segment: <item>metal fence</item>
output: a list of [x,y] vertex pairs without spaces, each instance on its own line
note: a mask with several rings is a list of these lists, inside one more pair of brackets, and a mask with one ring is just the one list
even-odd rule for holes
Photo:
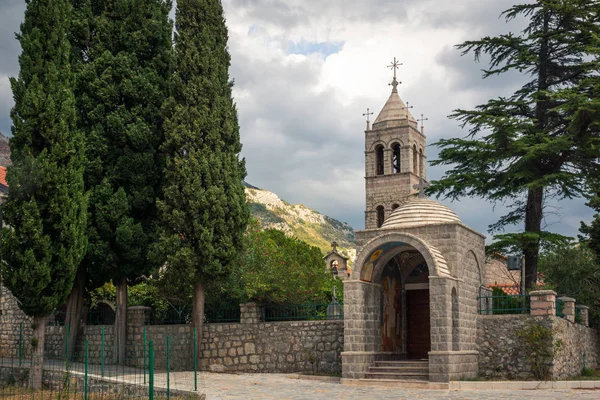
[[530,294],[525,294],[523,295],[487,295],[478,297],[478,313],[484,315],[520,314],[530,314]]
[[264,318],[265,321],[287,321],[310,320],[332,320],[343,319],[343,303],[336,302],[334,303],[316,303],[294,304],[272,305],[267,305],[263,306]]
[[[31,325],[27,323],[18,324],[17,331],[0,326],[0,398],[53,400],[60,399],[94,400],[99,399],[153,399],[188,398],[195,397],[199,392],[196,338],[196,330],[190,331],[189,348],[185,355],[193,364],[187,371],[174,370],[173,366],[182,355],[174,353],[175,347],[170,335],[154,334],[146,333],[145,327],[143,334],[132,343],[128,343],[124,359],[116,362],[115,355],[119,350],[114,343],[105,338],[103,325],[101,339],[84,336],[80,337],[76,346],[69,345],[67,338],[68,326],[58,327],[50,325],[46,330],[44,358],[41,363],[35,356],[36,343],[31,338]],[[42,369],[42,389],[32,390],[32,380],[37,365]],[[136,347],[138,351],[132,352],[131,347]]]

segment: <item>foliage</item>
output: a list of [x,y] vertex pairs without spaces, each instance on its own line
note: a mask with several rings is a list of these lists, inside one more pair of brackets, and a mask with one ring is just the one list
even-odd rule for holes
[[283,232],[273,229],[260,230],[254,223],[244,237],[244,249],[240,256],[236,269],[228,286],[233,295],[241,301],[253,301],[261,303],[311,303],[316,300],[320,302],[330,302],[333,286],[337,286],[337,295],[340,300],[343,293],[340,280],[335,280],[326,269],[319,249],[293,237],[286,236]]
[[85,233],[87,200],[84,194],[83,175],[84,146],[82,133],[75,126],[75,104],[72,89],[74,79],[69,61],[70,47],[67,38],[71,6],[68,0],[32,0],[27,2],[24,21],[17,36],[23,50],[19,58],[20,70],[18,78],[10,78],[15,104],[11,112],[13,124],[10,146],[13,165],[8,168],[7,180],[10,187],[8,200],[3,206],[3,220],[11,227],[2,229],[0,250],[2,258],[3,282],[18,299],[20,308],[28,315],[38,317],[49,315],[57,306],[64,302],[71,289],[76,270],[86,250],[87,240]]
[[241,149],[237,112],[231,94],[233,84],[229,79],[228,73],[230,58],[227,48],[227,33],[220,0],[181,0],[177,2],[174,58],[170,97],[165,106],[165,141],[161,149],[165,157],[163,197],[159,202],[160,228],[159,239],[153,249],[153,258],[161,265],[165,265],[164,275],[172,274],[179,281],[206,283],[227,277],[240,246],[249,214],[242,181],[246,174],[244,161],[239,159]]
[[171,6],[170,1],[156,0],[134,0],[128,1],[109,0],[100,2],[81,1],[76,3],[72,41],[74,45],[74,68],[77,74],[76,97],[80,128],[85,131],[87,146],[87,161],[85,175],[85,184],[90,193],[90,222],[88,226],[89,244],[87,256],[81,267],[87,270],[98,284],[123,278],[136,279],[150,271],[152,266],[147,256],[156,217],[156,199],[160,190],[162,166],[158,150],[163,141],[161,108],[168,95],[168,80],[170,72],[172,26],[168,17]]
[[530,319],[525,327],[515,331],[516,336],[520,339],[520,343],[531,369],[531,371],[535,378],[541,380],[546,380],[550,379],[550,369],[554,356],[563,349],[563,342],[560,340],[554,340],[552,329],[538,324]]
[[[589,225],[581,222],[580,232],[584,235],[580,236],[580,240],[584,241],[587,246],[592,250],[595,255],[597,260],[600,260],[600,186],[600,182],[594,182],[592,185],[593,190],[591,195],[587,204],[590,207],[596,212],[593,217],[592,221]],[[600,87],[599,89],[599,98],[600,96]],[[599,176],[594,178],[600,178]]]
[[466,54],[472,52],[477,62],[483,54],[490,57],[490,67],[482,72],[484,78],[516,71],[529,80],[511,96],[492,99],[473,110],[455,110],[451,117],[470,127],[467,137],[440,140],[437,145],[443,149],[432,165],[453,165],[442,179],[433,183],[428,192],[454,199],[464,196],[476,196],[496,202],[506,202],[510,211],[489,227],[491,232],[502,232],[505,227],[524,223],[524,232],[496,236],[495,251],[512,248],[524,253],[526,261],[526,288],[536,283],[539,249],[541,242],[553,242],[561,236],[543,231],[542,226],[545,200],[553,197],[559,199],[575,197],[585,193],[587,178],[598,175],[597,151],[599,138],[600,109],[598,100],[600,59],[600,2],[585,0],[536,0],[527,4],[516,5],[503,13],[507,20],[519,17],[528,18],[528,26],[519,34],[510,33],[463,43],[457,46]]
[[589,313],[590,324],[595,325],[600,321],[600,267],[593,251],[581,243],[571,243],[567,245],[556,246],[541,254],[540,261],[540,271],[544,276],[545,280],[554,284],[557,292],[575,298],[578,304],[590,306]]
[[494,315],[505,314],[522,314],[525,310],[529,308],[529,299],[521,296],[509,295],[505,293],[500,287],[494,287],[492,291],[492,312]]

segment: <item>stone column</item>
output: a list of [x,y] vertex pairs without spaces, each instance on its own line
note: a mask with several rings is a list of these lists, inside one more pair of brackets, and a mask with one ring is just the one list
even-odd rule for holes
[[125,364],[127,365],[138,366],[143,364],[143,350],[144,352],[143,333],[146,323],[146,316],[150,313],[151,309],[150,307],[140,306],[128,306],[127,321],[126,359]]
[[374,362],[381,351],[380,318],[380,307],[381,285],[355,280],[345,280],[344,285],[344,352],[342,352],[342,379],[362,379],[369,366]]
[[571,322],[575,323],[575,299],[568,297],[561,297],[557,299],[562,301],[564,305],[563,312],[563,317]]
[[260,307],[253,303],[245,303],[240,305],[240,324],[254,324],[260,322],[261,318],[260,317]]
[[549,290],[541,290],[539,291],[531,291],[530,296],[531,316],[556,316],[556,292]]
[[576,308],[579,310],[581,318],[581,324],[587,327],[589,327],[589,307],[584,305],[576,305]]
[[392,149],[386,148],[384,148],[384,174],[386,175],[393,174],[393,167],[392,165],[393,153]]

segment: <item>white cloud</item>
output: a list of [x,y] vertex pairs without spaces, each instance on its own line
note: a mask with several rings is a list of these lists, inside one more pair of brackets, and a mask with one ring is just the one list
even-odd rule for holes
[[[377,115],[389,95],[391,72],[386,67],[395,55],[404,65],[399,69],[400,97],[414,105],[413,114],[427,116],[426,133],[430,144],[441,138],[465,135],[456,122],[446,118],[456,108],[470,108],[501,92],[509,93],[518,85],[520,77],[512,75],[482,81],[480,69],[486,64],[476,65],[469,56],[461,57],[454,45],[464,40],[519,29],[522,21],[515,21],[508,25],[498,15],[512,4],[514,0],[402,0],[285,0],[223,0],[228,29],[231,58],[231,77],[235,79],[234,95],[239,111],[241,132],[248,171],[247,182],[273,191],[288,202],[301,203],[362,229],[364,218],[364,113],[367,107]],[[22,0],[4,0],[0,5],[0,131],[7,133],[10,125],[8,114],[13,101],[4,75],[15,75],[19,48],[11,32],[17,31],[24,7]],[[502,214],[502,209],[478,199],[463,199],[459,202],[448,203],[465,223],[482,232]],[[576,235],[579,219],[591,219],[591,213],[581,201],[561,203],[564,215],[559,223],[550,226],[553,230],[572,235]],[[306,50],[290,52],[290,42],[323,47],[325,55]],[[443,169],[429,167],[428,176],[433,179],[441,177]],[[437,149],[428,146],[428,160],[436,159]]]

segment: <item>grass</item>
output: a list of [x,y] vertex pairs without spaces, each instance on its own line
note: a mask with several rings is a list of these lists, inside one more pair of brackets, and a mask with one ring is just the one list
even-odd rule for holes
[[574,376],[576,377],[571,378],[571,380],[600,380],[600,370],[596,370],[588,368],[584,368],[579,376]]

